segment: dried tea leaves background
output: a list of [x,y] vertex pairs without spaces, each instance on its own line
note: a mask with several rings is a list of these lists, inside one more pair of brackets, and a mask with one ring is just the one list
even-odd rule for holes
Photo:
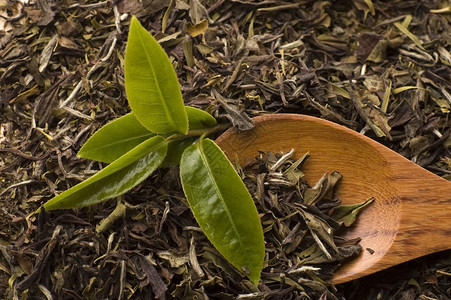
[[[2,254],[0,261],[0,294],[11,296],[10,280],[16,290],[30,288],[30,295],[54,294],[85,298],[153,295],[160,298],[165,294],[182,298],[217,291],[216,297],[242,292],[243,286],[228,279],[227,272],[234,272],[214,250],[202,242],[202,234],[191,224],[188,210],[171,169],[156,174],[122,199],[125,210],[113,201],[88,209],[55,213],[38,220],[25,220],[26,215],[47,199],[88,177],[101,168],[100,164],[77,158],[75,154],[90,135],[107,122],[128,112],[124,91],[123,72],[124,52],[130,14],[136,14],[148,30],[157,37],[173,61],[186,104],[209,111],[220,120],[230,120],[238,126],[250,126],[246,118],[265,113],[295,112],[323,117],[368,135],[444,178],[451,177],[450,128],[451,86],[450,9],[447,1],[289,1],[211,1],[205,0],[121,1],[0,1],[0,202],[0,239]],[[426,298],[445,299],[450,297],[451,263],[448,252],[339,287],[332,297],[355,299]],[[94,228],[116,209],[115,216],[99,235]],[[195,286],[188,277],[200,279]],[[205,259],[211,262],[206,266],[199,263]],[[268,298],[278,295],[267,291]],[[290,288],[281,282],[280,289]]]

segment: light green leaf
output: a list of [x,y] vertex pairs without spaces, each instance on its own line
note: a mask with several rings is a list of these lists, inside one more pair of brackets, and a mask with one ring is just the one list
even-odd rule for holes
[[125,87],[129,103],[133,113],[143,126],[155,133],[160,134],[175,132],[186,134],[188,130],[188,121],[177,77],[168,57],[163,49],[159,44],[144,27],[142,27],[136,17],[132,17],[126,50],[125,61]]
[[331,215],[331,218],[338,222],[343,222],[343,224],[347,227],[348,227],[353,224],[361,210],[363,209],[374,201],[374,197],[372,197],[361,203],[346,205],[341,205],[334,209]]
[[[101,128],[90,137],[77,154],[80,157],[99,161],[107,163],[111,163],[138,145],[145,140],[155,135],[142,125],[136,118],[132,112],[131,113],[112,121]],[[189,120],[189,129],[203,129],[213,127],[217,124],[215,118],[208,113],[199,109],[186,106],[186,110]],[[178,165],[182,154],[185,148],[193,143],[196,138],[186,138],[171,141],[168,145],[168,153],[162,165],[164,166],[171,165]]]
[[201,129],[210,127],[214,127],[217,123],[215,118],[208,113],[202,110],[193,107],[185,106],[185,107],[189,122],[189,128],[190,130],[195,129]]
[[141,123],[136,119],[132,113],[131,113],[112,121],[101,128],[92,135],[83,146],[78,153],[77,156],[84,158],[95,160],[108,163],[112,162],[138,145],[155,134],[151,132],[141,125]]
[[263,233],[258,214],[252,198],[245,186],[231,164],[218,146],[211,140],[205,139],[187,148],[182,156],[180,169],[182,185],[192,211],[198,223],[210,241],[227,260],[239,270],[247,270],[249,277],[256,285],[259,281],[264,259],[264,242]]
[[166,139],[160,136],[156,136],[145,141],[122,156],[96,174],[53,198],[44,204],[45,210],[77,208],[98,203],[125,193],[148,177],[162,162],[167,152],[167,143]]

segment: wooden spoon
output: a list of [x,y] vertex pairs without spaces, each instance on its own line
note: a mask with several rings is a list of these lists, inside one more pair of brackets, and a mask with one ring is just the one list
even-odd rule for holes
[[239,160],[242,166],[248,164],[258,155],[258,151],[287,152],[294,147],[296,159],[309,150],[311,155],[303,167],[308,181],[314,183],[327,171],[337,170],[344,176],[338,188],[338,194],[344,204],[360,202],[374,195],[376,200],[360,214],[356,222],[346,233],[347,237],[360,237],[363,250],[360,256],[346,263],[337,270],[332,281],[336,284],[347,282],[415,258],[451,248],[451,183],[422,168],[393,151],[369,138],[342,126],[322,119],[303,115],[285,114],[259,116],[253,119],[255,126],[252,130],[238,133],[231,128],[215,140],[232,162]]

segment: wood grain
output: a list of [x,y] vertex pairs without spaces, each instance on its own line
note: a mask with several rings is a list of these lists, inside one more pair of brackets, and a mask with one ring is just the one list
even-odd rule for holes
[[[296,158],[308,151],[312,155],[303,168],[309,182],[315,182],[327,171],[338,170],[343,176],[337,193],[345,204],[360,202],[372,196],[376,198],[375,202],[366,209],[347,233],[348,237],[360,237],[362,246],[364,250],[360,256],[340,267],[333,278],[333,282],[337,284],[355,279],[421,256],[451,248],[451,183],[422,168],[384,146],[362,135],[340,125],[321,119],[309,116],[289,114],[262,115],[253,119],[255,126],[254,130],[238,133],[232,128],[219,137],[216,141],[232,162],[238,159],[242,165],[249,164],[260,151],[287,152],[294,147]],[[374,253],[370,253],[366,248],[372,249]]]

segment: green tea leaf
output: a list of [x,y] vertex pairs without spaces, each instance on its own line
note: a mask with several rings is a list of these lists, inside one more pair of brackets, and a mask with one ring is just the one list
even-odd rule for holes
[[167,143],[166,139],[160,136],[155,136],[143,142],[91,177],[58,195],[44,204],[45,210],[77,208],[98,203],[125,193],[148,177],[162,162],[167,152]]
[[353,224],[357,217],[357,216],[361,210],[370,204],[374,201],[374,197],[372,197],[361,203],[340,206],[334,209],[331,215],[331,217],[335,220],[343,223],[346,227],[348,227]]
[[192,211],[198,223],[210,241],[227,260],[239,270],[247,270],[249,278],[256,284],[259,280],[264,258],[264,241],[262,229],[256,207],[250,194],[231,164],[219,147],[211,140],[205,139],[187,148],[182,156],[180,169],[182,185]]
[[80,157],[108,163],[112,162],[138,145],[155,134],[151,132],[143,126],[141,124],[131,112],[129,114],[112,121],[101,128],[90,137],[77,154]]
[[[132,112],[131,113],[112,121],[101,128],[90,137],[77,154],[80,157],[99,161],[107,163],[111,163],[138,145],[145,140],[155,135],[142,125],[136,118]],[[206,112],[195,108],[185,106],[189,121],[189,129],[200,129],[212,127],[216,126],[216,119]],[[186,139],[182,141],[171,141],[168,146],[168,156],[165,160],[171,161],[169,164],[179,164],[181,156],[185,148],[194,142],[194,139],[189,139],[189,143]],[[185,145],[183,148],[181,145]]]
[[125,61],[125,86],[128,99],[132,111],[141,124],[154,133],[161,134],[176,132],[186,134],[188,130],[188,120],[184,106],[183,101],[176,74],[165,51],[146,29],[142,27],[136,17],[132,17],[126,50]]
[[214,127],[217,123],[215,118],[208,113],[202,110],[193,107],[185,106],[185,107],[189,122],[189,128],[190,130],[195,129],[201,129],[210,127]]
[[[183,153],[186,148],[194,143],[198,137],[185,137],[187,138],[177,139],[169,142],[168,147],[168,152],[166,157],[161,166],[179,165]],[[208,113],[202,110],[193,107],[185,106],[186,111],[188,116],[190,130],[204,129],[216,126],[217,123],[215,118]]]
[[[180,163],[181,157],[185,149],[189,146],[193,144],[198,137],[189,137],[175,140],[169,142],[168,147],[168,152],[162,165],[162,166],[175,165],[179,165]],[[202,110],[192,107],[185,106],[189,121],[189,130],[204,129],[214,127],[217,123],[215,118],[208,113]]]
[[199,137],[186,137],[188,138],[174,140],[169,142],[168,147],[168,152],[161,166],[164,167],[174,165],[179,165],[180,163],[181,157],[186,148],[192,145],[198,138]]

